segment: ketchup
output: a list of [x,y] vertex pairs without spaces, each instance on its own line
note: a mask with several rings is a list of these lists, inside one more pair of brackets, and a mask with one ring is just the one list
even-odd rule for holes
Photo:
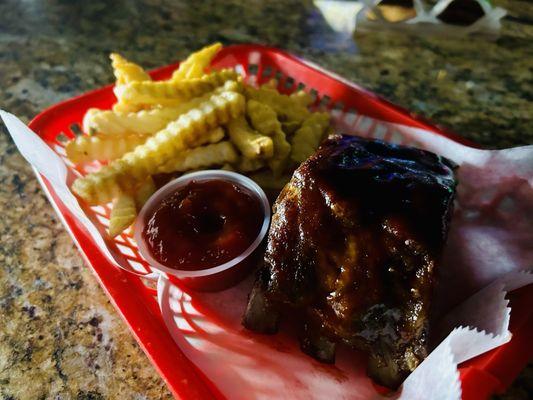
[[163,265],[180,270],[202,270],[220,265],[242,254],[256,238],[263,223],[263,215],[260,202],[246,190],[235,184],[222,180],[213,179],[205,181],[192,181],[167,197],[147,214],[147,222],[144,227],[142,235],[153,258]]

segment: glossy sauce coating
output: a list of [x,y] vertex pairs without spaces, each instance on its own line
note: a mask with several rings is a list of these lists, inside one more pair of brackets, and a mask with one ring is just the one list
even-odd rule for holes
[[214,179],[206,181],[192,181],[184,187],[171,194],[160,203],[149,213],[142,234],[153,257],[160,263],[170,268],[181,270],[201,270],[214,267],[229,261],[243,253],[257,237],[263,222],[263,215],[260,202],[244,189],[230,182]]
[[432,292],[441,251],[445,241],[451,216],[456,183],[452,163],[432,153],[417,149],[358,137],[338,135],[331,137],[322,144],[318,151],[297,169],[275,203],[263,268],[259,272],[243,321],[246,328],[271,334],[277,330],[280,317],[288,312],[293,320],[300,319],[302,350],[323,362],[334,362],[336,345],[340,343],[368,352],[368,374],[381,385],[394,388],[426,357],[429,347],[429,318]]

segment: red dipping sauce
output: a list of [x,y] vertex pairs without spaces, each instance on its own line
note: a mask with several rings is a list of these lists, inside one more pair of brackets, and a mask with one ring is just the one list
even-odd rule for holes
[[146,213],[142,236],[147,248],[155,260],[168,268],[186,271],[197,271],[219,266],[241,255],[256,239],[264,222],[264,212],[260,201],[246,189],[226,180],[214,179],[210,180],[193,180],[166,197]]

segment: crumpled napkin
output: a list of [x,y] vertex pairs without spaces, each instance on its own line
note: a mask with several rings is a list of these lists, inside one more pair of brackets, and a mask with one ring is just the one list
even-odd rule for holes
[[70,190],[68,185],[74,178],[72,171],[68,169],[62,158],[45,142],[19,119],[12,114],[0,109],[0,115],[21,155],[32,165],[34,172],[43,175],[52,186],[57,195],[78,221],[87,231],[103,253],[112,264],[129,272],[149,278],[156,278],[157,276],[153,274],[144,275],[134,270],[120,254],[106,244],[104,229],[89,217],[80,205],[77,199]]

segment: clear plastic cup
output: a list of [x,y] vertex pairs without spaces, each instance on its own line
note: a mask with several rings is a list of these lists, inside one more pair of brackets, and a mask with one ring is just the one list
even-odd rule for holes
[[[153,194],[143,207],[136,219],[134,230],[134,236],[140,253],[150,265],[154,269],[166,274],[170,280],[175,280],[194,290],[203,291],[216,291],[225,289],[237,283],[256,267],[262,249],[261,245],[268,230],[271,214],[269,202],[264,192],[256,183],[246,176],[234,172],[219,170],[205,170],[188,174],[171,181]],[[236,257],[220,265],[206,269],[198,270],[181,270],[167,267],[156,260],[152,255],[142,234],[147,220],[146,216],[163,200],[192,181],[201,182],[211,180],[223,180],[234,184],[244,189],[259,201],[263,212],[263,222],[256,237],[245,251]]]

